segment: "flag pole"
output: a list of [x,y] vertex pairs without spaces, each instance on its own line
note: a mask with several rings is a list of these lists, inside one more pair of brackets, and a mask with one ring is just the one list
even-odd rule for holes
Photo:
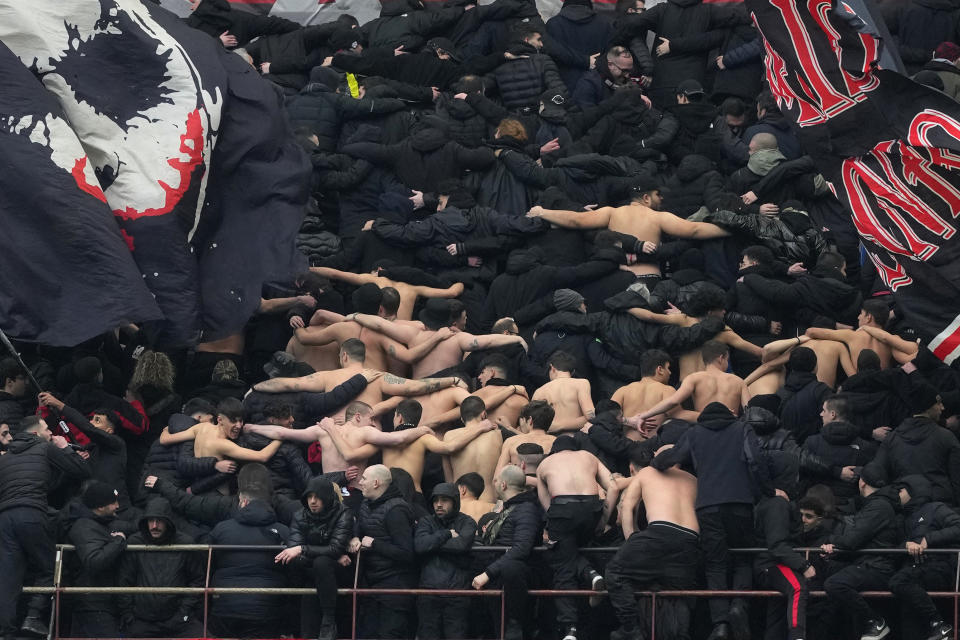
[[0,339],[19,364],[38,392],[42,392],[43,390],[31,371],[25,364],[5,333],[0,328]]

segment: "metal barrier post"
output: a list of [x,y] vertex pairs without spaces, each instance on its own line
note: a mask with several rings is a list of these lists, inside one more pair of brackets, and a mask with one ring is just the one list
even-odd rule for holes
[[657,601],[656,600],[656,592],[651,592],[651,640],[656,640],[656,613],[655,613]]
[[505,614],[505,591],[501,586],[500,597],[500,640],[505,640],[506,615]]
[[958,613],[958,603],[960,603],[960,551],[957,554],[957,565],[955,577],[954,600],[954,615],[953,636],[954,640],[958,640],[958,622],[960,622],[960,613]]
[[351,632],[351,640],[357,640],[357,626],[358,598],[357,594],[359,575],[360,561],[362,553],[362,548],[356,553],[356,562],[353,589],[351,596],[352,601]]
[[208,547],[206,568],[205,583],[203,596],[204,602],[203,627],[203,637],[208,637],[208,631],[210,579],[212,564],[213,545]]
[[48,628],[48,637],[54,640],[59,637],[60,588],[62,569],[62,564],[64,549],[58,545],[55,557],[55,563],[53,579],[54,592],[51,601],[51,610]]

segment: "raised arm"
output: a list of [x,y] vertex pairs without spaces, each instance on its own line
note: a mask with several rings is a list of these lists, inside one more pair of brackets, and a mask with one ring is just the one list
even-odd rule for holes
[[463,283],[457,282],[446,288],[439,288],[417,285],[412,287],[417,296],[427,298],[456,298],[463,294],[465,288]]
[[763,354],[762,348],[747,341],[729,327],[726,327],[721,333],[717,335],[717,340],[726,344],[732,348],[749,354],[760,359]]
[[346,318],[356,322],[363,327],[376,331],[396,341],[407,345],[418,335],[419,331],[413,326],[395,321],[390,321],[378,316],[366,314],[355,313],[350,315]]
[[475,335],[461,332],[455,336],[462,351],[473,351],[506,346],[513,344],[520,344],[526,352],[527,346],[525,341],[521,336],[515,335],[493,334],[481,335]]
[[659,212],[660,227],[662,231],[674,237],[680,238],[699,239],[720,238],[730,236],[729,232],[714,224],[701,222],[694,222],[686,220],[668,212]]
[[295,429],[271,425],[261,425],[245,424],[243,428],[248,432],[260,435],[273,440],[280,440],[310,444],[317,441],[321,433],[320,427],[316,425],[302,429]]
[[770,342],[762,348],[761,362],[768,362],[788,352],[792,349],[810,340],[809,336],[800,336],[798,337],[790,338]]
[[640,414],[641,418],[646,419],[666,412],[675,407],[680,405],[692,395],[695,389],[697,375],[694,374],[686,377],[677,391],[657,404],[655,406]]
[[423,395],[454,386],[461,382],[460,377],[426,378],[418,380],[411,380],[388,373],[383,376],[381,387],[382,392],[387,395],[412,396]]
[[341,329],[337,323],[329,326],[323,327],[312,326],[298,329],[293,333],[298,342],[306,346],[320,346],[339,341]]
[[318,372],[304,377],[292,378],[284,378],[280,377],[263,381],[254,385],[253,390],[269,393],[291,392],[295,391],[322,392],[326,391],[326,379],[325,372]]
[[898,363],[904,364],[915,359],[919,349],[919,345],[915,342],[903,339],[882,329],[875,327],[865,326],[860,328],[875,339],[891,348],[894,356]]
[[598,483],[605,491],[605,498],[601,518],[596,529],[599,531],[603,531],[608,523],[610,517],[617,505],[619,494],[619,489],[616,479],[606,466],[598,460],[597,463],[597,473],[596,478]]
[[424,426],[399,431],[387,432],[383,432],[371,426],[366,426],[361,428],[361,433],[365,442],[378,447],[388,447],[403,446],[410,443],[424,435],[428,434],[430,430]]
[[335,279],[355,285],[360,285],[372,282],[376,283],[376,277],[371,274],[363,273],[356,273],[344,271],[328,267],[310,267],[310,271],[331,279]]
[[540,217],[560,227],[576,229],[592,229],[607,228],[612,214],[614,207],[603,207],[594,211],[578,211],[548,210],[536,205],[526,214],[530,217]]
[[340,427],[334,427],[326,430],[333,442],[335,447],[346,462],[351,464],[357,462],[364,461],[377,454],[379,450],[376,446],[368,443],[357,446],[351,445],[345,437]]
[[174,434],[169,432],[169,428],[165,427],[161,433],[158,440],[161,444],[166,446],[194,440],[199,430],[200,424],[191,427],[183,431]]

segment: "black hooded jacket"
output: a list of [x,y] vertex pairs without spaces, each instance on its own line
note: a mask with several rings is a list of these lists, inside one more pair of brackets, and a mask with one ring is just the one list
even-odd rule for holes
[[785,283],[755,274],[744,275],[744,284],[761,298],[771,304],[793,312],[798,324],[808,326],[815,315],[821,315],[852,326],[856,326],[856,319],[862,305],[862,296],[859,290],[843,281],[843,277],[837,270],[827,270],[818,268],[790,283]]
[[234,11],[227,0],[203,0],[186,20],[187,25],[204,32],[215,38],[227,30],[236,37],[238,46],[242,47],[258,36],[292,32],[301,28],[300,24],[282,18],[263,16],[250,12],[240,10]]
[[907,475],[922,474],[929,480],[932,486],[930,495],[933,500],[957,506],[960,496],[960,443],[953,433],[941,427],[927,417],[914,416],[905,420],[886,436],[875,458],[868,466],[879,472],[890,482]]
[[819,381],[813,372],[790,371],[787,375],[783,387],[778,393],[781,399],[779,417],[784,428],[792,434],[798,444],[802,445],[808,437],[818,432],[822,422],[820,414],[824,402],[833,392],[829,386]]
[[[187,551],[165,552],[143,552],[127,551],[121,560],[117,582],[120,587],[200,587],[204,586],[203,554]],[[160,623],[172,620],[182,624],[183,618],[197,613],[201,603],[200,595],[154,594],[119,594],[116,599],[121,618],[126,622],[134,619]],[[169,502],[163,498],[155,497],[149,501],[138,523],[138,531],[127,540],[130,545],[177,545],[194,543],[192,538],[176,530],[172,509]],[[148,520],[152,518],[158,518],[166,522],[167,529],[162,538],[156,539],[149,533]]]
[[[854,516],[852,521],[831,536],[828,541],[840,551],[854,552],[859,549],[877,549],[898,547],[903,539],[903,527],[898,511],[900,505],[897,489],[892,486],[886,486],[879,489],[864,499],[861,508]],[[898,562],[897,555],[854,555],[855,564],[871,567],[881,571],[893,571]]]
[[[252,551],[237,550],[220,552],[214,555],[214,567],[211,579],[211,587],[261,587],[272,588],[288,586],[283,566],[273,561],[277,551]],[[283,545],[289,537],[289,527],[277,521],[274,510],[265,502],[254,500],[235,512],[232,518],[219,523],[210,533],[210,544],[231,545]],[[215,615],[228,618],[263,621],[279,619],[283,612],[281,597],[261,594],[224,594],[214,600],[212,610]]]
[[681,217],[688,217],[704,205],[711,211],[718,208],[720,203],[719,199],[724,190],[723,178],[716,168],[715,162],[706,154],[688,153],[680,161],[674,174],[667,180],[664,199],[662,205],[663,210],[672,212]]
[[860,468],[872,460],[877,449],[876,443],[862,439],[859,435],[859,427],[847,421],[836,421],[823,425],[819,433],[809,436],[802,445],[803,449],[820,458],[832,470],[828,473],[814,470],[806,470],[807,478],[814,484],[821,483],[826,484],[833,492],[839,509],[845,513],[852,511],[854,498],[858,495],[857,480],[841,480],[834,470],[849,466]]
[[[127,540],[122,536],[112,536],[111,532],[131,533],[129,525],[110,516],[98,516],[78,500],[70,501],[62,516],[68,529],[68,539],[76,548],[76,559],[79,564],[79,568],[73,580],[73,584],[84,586],[103,587],[117,586],[117,572],[121,558],[127,545]],[[100,611],[116,615],[115,602],[111,594],[85,594],[77,596],[74,602],[74,610],[85,611]]]
[[14,436],[7,449],[7,453],[0,457],[0,511],[18,507],[27,507],[46,511],[48,507],[48,493],[56,487],[63,478],[81,480],[90,477],[92,471],[86,461],[70,448],[61,449],[31,432],[23,432]]
[[[293,518],[290,528],[289,547],[300,545],[302,549],[301,559],[308,562],[318,557],[326,557],[335,560],[345,553],[353,532],[353,516],[350,510],[344,506],[334,484],[328,480],[318,477],[312,479],[307,485],[302,496],[303,507]],[[306,504],[308,494],[314,494],[324,503],[321,513],[313,513]]]
[[381,496],[374,500],[366,500],[362,503],[356,526],[356,537],[371,536],[374,540],[373,545],[365,552],[363,563],[364,575],[371,585],[398,577],[411,587],[416,583],[416,568],[413,539],[413,533],[415,520],[412,508],[404,499],[400,490],[392,483]]
[[[903,507],[904,519],[904,529],[906,540],[918,543],[925,539],[929,548],[954,548],[960,541],[960,515],[944,503],[930,500],[931,485],[925,477],[920,475],[911,475],[900,479],[897,485],[904,485],[911,498]],[[948,561],[949,556],[934,554],[928,554],[925,561]]]
[[[476,532],[477,524],[470,516],[460,513],[460,497],[456,485],[449,483],[442,483],[435,486],[431,496],[431,502],[439,496],[447,497],[453,500],[454,507],[451,513],[442,518],[434,514],[420,518],[414,533],[414,549],[420,560],[421,570],[419,588],[444,589],[465,589],[469,587],[472,578],[470,552]],[[457,531],[457,537],[453,537],[451,531]]]
[[[142,481],[146,476],[153,475],[166,479],[179,488],[186,487],[192,478],[211,475],[215,473],[216,457],[197,458],[191,453],[189,457],[181,455],[183,444],[163,445],[158,440],[153,442],[147,455],[139,485],[142,489]],[[168,427],[171,434],[180,433],[198,423],[192,417],[181,414],[175,414],[170,417]],[[178,470],[182,467],[188,472],[181,476]]]
[[693,468],[698,482],[696,509],[725,504],[754,504],[754,492],[749,465],[744,455],[745,423],[732,414],[728,408],[717,402],[712,402],[703,409],[695,426],[685,432],[675,446],[657,455],[650,465],[661,472],[678,463]]

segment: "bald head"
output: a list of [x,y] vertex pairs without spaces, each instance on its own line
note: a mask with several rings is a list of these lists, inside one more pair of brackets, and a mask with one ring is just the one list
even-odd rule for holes
[[507,465],[501,471],[499,478],[500,482],[505,486],[505,491],[516,493],[524,490],[526,485],[525,473],[516,465]]
[[767,133],[756,133],[751,139],[749,143],[749,151],[752,153],[763,150],[778,150],[778,143],[777,139],[773,134]]
[[389,468],[381,464],[371,466],[366,469],[360,479],[359,486],[365,499],[375,500],[383,495],[389,487],[392,481],[392,476]]

